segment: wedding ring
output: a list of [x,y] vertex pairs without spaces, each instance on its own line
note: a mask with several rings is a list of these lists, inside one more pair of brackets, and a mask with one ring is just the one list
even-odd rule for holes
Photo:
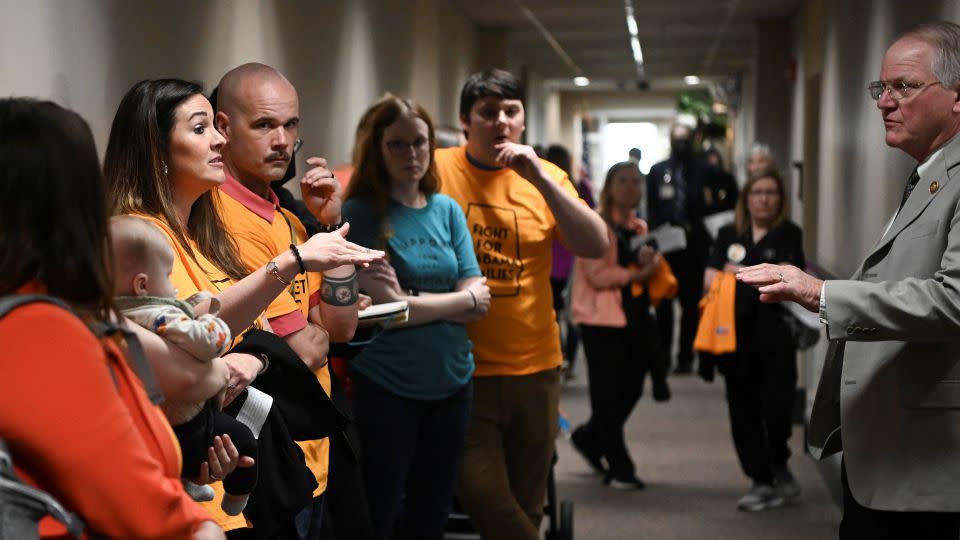
[[216,481],[220,481],[224,479],[215,475],[211,472],[209,475],[210,480]]
[[781,272],[777,275],[779,275],[779,282],[784,282],[784,277],[782,272]]

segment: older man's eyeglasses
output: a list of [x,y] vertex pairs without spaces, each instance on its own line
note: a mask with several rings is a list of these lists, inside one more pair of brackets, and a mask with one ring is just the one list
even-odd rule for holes
[[870,96],[873,100],[879,100],[880,96],[886,91],[891,99],[898,101],[906,99],[928,87],[939,83],[939,81],[927,82],[908,82],[899,80],[897,81],[875,81],[870,83],[867,88]]

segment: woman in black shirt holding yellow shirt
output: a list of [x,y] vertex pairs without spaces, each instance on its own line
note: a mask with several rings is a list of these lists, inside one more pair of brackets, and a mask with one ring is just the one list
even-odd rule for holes
[[[737,282],[735,297],[735,320],[737,352],[719,359],[718,366],[725,379],[733,440],[743,471],[753,482],[752,489],[736,503],[739,510],[756,511],[776,507],[798,496],[800,489],[786,465],[790,452],[787,442],[792,430],[792,413],[797,381],[796,344],[784,319],[785,309],[777,304],[761,304],[756,289]],[[749,179],[740,194],[736,209],[736,223],[720,229],[704,275],[706,291],[719,271],[735,272],[741,267],[764,263],[791,264],[801,268],[805,267],[801,229],[787,219],[788,209],[782,179],[775,170],[766,170]]]

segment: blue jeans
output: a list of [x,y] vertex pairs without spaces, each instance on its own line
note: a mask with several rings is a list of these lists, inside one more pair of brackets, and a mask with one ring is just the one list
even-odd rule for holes
[[442,539],[462,457],[472,402],[472,382],[468,383],[450,397],[442,400],[420,401],[397,396],[355,371],[353,377],[354,414],[362,450],[364,475],[368,500],[377,539],[389,540],[393,537],[395,527],[400,526],[408,538]]

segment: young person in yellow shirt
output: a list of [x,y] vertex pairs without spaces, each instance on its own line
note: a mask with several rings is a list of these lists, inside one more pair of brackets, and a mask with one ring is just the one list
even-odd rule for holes
[[510,72],[493,69],[471,75],[460,94],[460,121],[468,140],[464,147],[436,150],[435,161],[443,192],[458,202],[464,211],[481,272],[486,277],[492,298],[487,317],[467,327],[475,349],[474,400],[458,495],[482,537],[529,539],[538,538],[546,487],[558,424],[560,341],[553,305],[550,278],[553,238],[559,238],[575,255],[594,258],[604,255],[608,244],[605,222],[581,200],[564,171],[537,157],[532,147],[520,143],[525,126],[523,87]]

